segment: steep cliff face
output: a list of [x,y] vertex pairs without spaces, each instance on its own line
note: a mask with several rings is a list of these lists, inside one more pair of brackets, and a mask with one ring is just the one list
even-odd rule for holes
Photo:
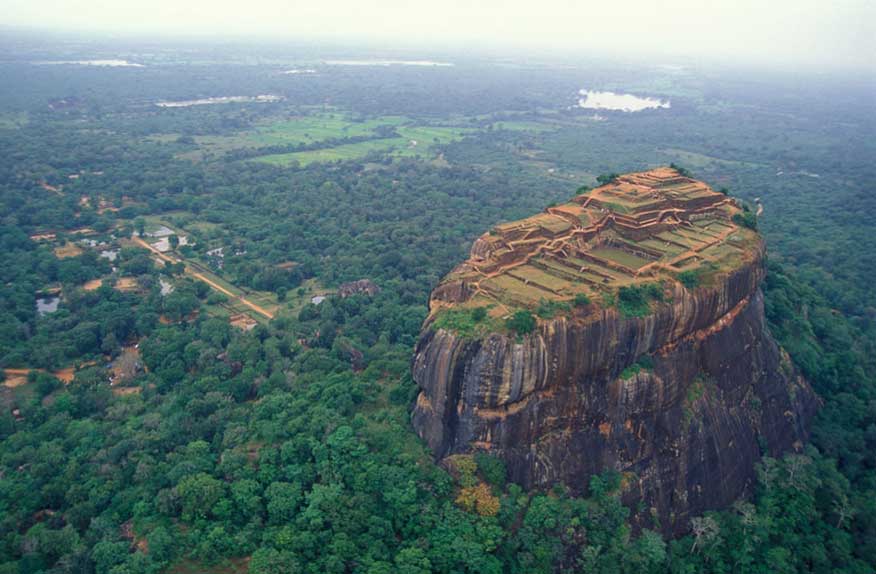
[[[816,396],[772,338],[766,328],[760,284],[764,276],[762,243],[758,240],[747,248],[745,258],[704,286],[685,288],[680,281],[664,283],[666,296],[641,317],[626,317],[614,306],[591,304],[539,322],[534,331],[523,336],[499,330],[472,336],[437,327],[434,314],[426,321],[413,361],[413,375],[421,390],[413,415],[413,424],[439,460],[451,454],[485,450],[506,461],[510,479],[526,487],[545,487],[561,481],[577,492],[585,492],[590,476],[611,468],[623,474],[623,501],[633,509],[633,520],[638,526],[659,527],[666,535],[685,532],[692,516],[727,505],[746,492],[753,480],[755,464],[763,453],[774,456],[803,446],[810,420],[818,405]],[[468,299],[475,290],[468,281],[445,282],[433,295],[433,307],[440,308],[446,301]]]

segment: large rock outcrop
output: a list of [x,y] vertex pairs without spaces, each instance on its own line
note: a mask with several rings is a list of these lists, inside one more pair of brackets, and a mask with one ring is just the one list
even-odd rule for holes
[[[671,263],[690,260],[689,252],[657,257],[645,271],[631,275],[630,285],[647,280],[661,285],[663,295],[650,302],[647,313],[631,316],[597,298],[618,293],[612,282],[586,284],[592,304],[566,307],[553,318],[539,320],[533,332],[522,335],[502,329],[464,333],[441,327],[440,313],[476,308],[484,301],[483,281],[496,279],[495,266],[478,279],[474,271],[484,259],[485,243],[505,258],[500,274],[513,267],[518,278],[524,273],[503,250],[514,242],[497,243],[495,233],[476,242],[471,259],[454,271],[433,293],[432,312],[423,329],[413,361],[413,376],[421,390],[413,415],[413,424],[437,458],[480,450],[496,454],[506,462],[510,479],[530,489],[562,482],[577,492],[585,493],[591,476],[611,468],[622,473],[623,501],[631,507],[635,525],[657,528],[669,535],[685,532],[692,516],[730,504],[751,487],[758,458],[801,448],[818,403],[816,396],[769,334],[765,321],[760,284],[764,275],[762,241],[753,233],[737,243],[732,259],[710,259],[716,244],[695,252],[700,261],[710,261],[708,279],[698,286],[684,286]],[[486,305],[500,326],[500,315],[526,305],[519,294],[503,299],[500,290],[487,293],[496,303]],[[570,258],[569,245],[576,246],[578,257],[604,243],[580,242],[580,233],[560,246],[555,235],[548,238]],[[570,285],[550,284],[560,303],[580,285],[567,276]],[[615,271],[608,260],[599,268],[580,267],[581,274]],[[729,228],[737,208],[723,203]],[[602,226],[602,236],[612,225],[592,216],[589,224]],[[532,274],[525,283],[541,281],[547,289],[548,278]],[[525,255],[522,266],[533,265],[532,255]],[[653,236],[635,231],[638,242]],[[611,235],[614,249],[621,244],[619,236]],[[636,243],[626,242],[629,251],[637,254]],[[674,216],[684,223],[684,210]]]

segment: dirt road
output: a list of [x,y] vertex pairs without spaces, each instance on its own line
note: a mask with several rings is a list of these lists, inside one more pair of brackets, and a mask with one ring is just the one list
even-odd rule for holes
[[215,290],[224,294],[230,298],[236,299],[254,311],[269,319],[273,318],[274,314],[266,309],[248,300],[242,295],[236,295],[227,289],[213,281],[199,272],[193,269],[182,261],[163,253],[139,237],[133,237],[132,239],[136,244],[146,248],[165,262],[175,264],[181,261],[185,266],[185,273],[190,276],[202,281]]

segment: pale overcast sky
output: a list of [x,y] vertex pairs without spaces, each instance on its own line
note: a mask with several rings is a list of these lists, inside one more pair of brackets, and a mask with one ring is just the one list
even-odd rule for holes
[[876,51],[876,0],[510,0],[0,0],[0,23],[6,26],[46,29],[176,35],[253,36],[302,40],[379,42],[389,48],[399,44],[458,49],[470,46],[548,50],[576,53],[697,57],[781,64],[790,63],[843,68],[873,68]]

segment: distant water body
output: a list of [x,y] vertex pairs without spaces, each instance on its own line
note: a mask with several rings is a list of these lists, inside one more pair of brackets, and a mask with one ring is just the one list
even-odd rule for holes
[[578,106],[585,109],[604,110],[610,110],[626,112],[636,112],[648,109],[670,108],[670,102],[648,97],[641,97],[630,94],[622,94],[609,91],[594,91],[581,89],[578,94],[582,96],[578,101]]
[[274,95],[258,95],[256,96],[230,96],[214,97],[191,100],[157,102],[155,105],[159,107],[170,108],[188,107],[192,106],[234,103],[267,103],[280,101],[282,97]]
[[126,60],[110,59],[104,60],[81,60],[59,61],[37,61],[32,63],[36,65],[76,65],[102,67],[145,67],[141,64],[133,63]]
[[427,60],[326,60],[325,65],[348,66],[409,66],[432,67],[450,67],[455,65],[449,62],[442,62]]

